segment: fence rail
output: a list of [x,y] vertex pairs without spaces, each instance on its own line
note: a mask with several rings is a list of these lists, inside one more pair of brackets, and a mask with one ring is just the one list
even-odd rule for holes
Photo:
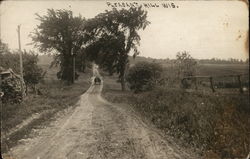
[[228,75],[224,75],[210,76],[189,76],[182,78],[182,81],[181,82],[183,87],[184,87],[187,80],[194,80],[195,84],[195,88],[198,89],[197,83],[197,79],[209,79],[210,85],[210,89],[211,87],[212,92],[215,92],[214,82],[214,78],[226,77],[237,78],[239,92],[241,93],[245,92],[243,91],[242,82],[242,76],[249,76],[249,74],[232,74]]

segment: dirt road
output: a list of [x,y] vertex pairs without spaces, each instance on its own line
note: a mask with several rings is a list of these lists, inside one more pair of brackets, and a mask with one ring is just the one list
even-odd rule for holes
[[164,140],[149,126],[145,124],[131,111],[122,106],[111,104],[101,97],[102,85],[94,85],[92,84],[86,93],[83,94],[77,106],[73,110],[69,110],[65,115],[58,117],[57,120],[52,122],[50,126],[40,130],[35,137],[25,140],[15,147],[8,153],[15,159],[120,159],[138,159],[142,158],[149,159],[178,159],[193,158],[180,149]]

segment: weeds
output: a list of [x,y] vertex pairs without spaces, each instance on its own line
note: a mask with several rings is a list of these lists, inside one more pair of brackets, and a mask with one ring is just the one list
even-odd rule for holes
[[249,150],[250,145],[249,131],[250,133],[250,115],[249,98],[247,94],[242,95],[238,94],[208,93],[210,92],[186,92],[183,90],[175,88],[171,89],[163,88],[157,88],[151,91],[138,94],[134,94],[128,91],[122,92],[115,89],[115,84],[108,83],[109,87],[104,85],[104,94],[105,98],[112,102],[121,103],[126,103],[130,105],[147,119],[148,119],[161,130],[167,134],[173,136],[181,142],[184,146],[191,147],[197,150],[205,157],[210,158],[231,158],[242,158],[246,156]]

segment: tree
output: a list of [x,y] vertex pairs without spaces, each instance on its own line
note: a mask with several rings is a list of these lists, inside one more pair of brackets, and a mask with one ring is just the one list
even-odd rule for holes
[[80,15],[74,18],[72,11],[66,10],[60,10],[48,9],[47,15],[43,16],[37,14],[37,19],[41,22],[34,31],[31,35],[33,41],[36,47],[41,51],[45,53],[49,52],[56,49],[57,53],[54,59],[56,63],[60,65],[60,70],[57,75],[59,79],[65,80],[69,83],[73,83],[73,70],[72,66],[73,56],[77,55],[81,49],[82,44],[86,42],[87,40],[84,35],[84,25],[85,19]]
[[126,79],[128,81],[130,88],[130,89],[137,93],[138,92],[152,90],[160,81],[163,69],[161,65],[157,63],[149,62],[139,62],[129,69]]
[[11,52],[11,51],[8,47],[8,45],[4,43],[0,40],[0,66],[6,69],[12,68],[11,69],[16,73],[20,73],[19,54],[16,52]]
[[196,80],[194,77],[191,81],[186,79],[184,81],[183,77],[194,76],[196,73],[197,64],[196,60],[192,58],[190,54],[186,51],[182,51],[184,52],[178,52],[176,56],[177,59],[176,60],[178,74],[178,78],[181,79],[182,87],[187,88],[191,86],[191,83],[196,82]]
[[1,38],[0,40],[0,55],[6,53],[10,52],[10,51],[7,44],[2,42]]
[[197,63],[196,60],[192,58],[192,56],[186,51],[182,51],[184,52],[178,52],[176,56],[176,62],[178,69],[178,77],[181,78],[187,76],[194,76],[196,72]]
[[90,61],[93,61],[100,66],[100,67],[109,72],[110,75],[112,75],[115,71],[117,64],[118,66],[117,62],[119,57],[119,53],[121,50],[123,43],[119,42],[120,39],[114,36],[110,35],[105,35],[107,36],[104,36],[88,46],[87,46],[85,50]]
[[107,9],[105,13],[98,14],[95,18],[88,20],[87,30],[96,36],[92,40],[93,45],[89,45],[89,52],[93,53],[93,51],[90,51],[92,49],[96,50],[94,54],[90,55],[96,59],[101,57],[102,59],[97,60],[100,64],[108,69],[111,74],[114,70],[118,73],[121,83],[122,90],[125,90],[125,77],[127,65],[129,63],[128,58],[128,54],[132,49],[134,53],[134,57],[139,54],[137,49],[137,45],[139,45],[140,37],[137,31],[141,29],[145,29],[150,23],[147,19],[147,12],[141,9],[143,7],[136,8],[133,7],[127,10],[125,9],[117,10],[115,7],[112,11],[107,11]]
[[30,86],[36,93],[36,85],[43,80],[44,77],[46,72],[44,72],[42,68],[38,66],[37,61],[38,63],[38,55],[37,55],[33,52],[28,53],[25,51],[23,55],[23,59],[24,75],[24,80],[26,84],[26,93],[27,91],[27,87]]

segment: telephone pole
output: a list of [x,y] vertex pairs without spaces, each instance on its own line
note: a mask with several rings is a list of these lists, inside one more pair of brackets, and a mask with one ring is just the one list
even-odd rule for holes
[[21,80],[21,84],[22,98],[24,95],[24,87],[23,82],[24,84],[23,75],[23,68],[22,53],[21,47],[20,32],[20,26],[22,25],[18,25],[17,31],[18,33],[18,42],[19,48],[20,62],[20,72]]
[[72,79],[72,83],[76,82],[75,81],[75,56],[73,48],[71,50],[72,60],[73,70]]

